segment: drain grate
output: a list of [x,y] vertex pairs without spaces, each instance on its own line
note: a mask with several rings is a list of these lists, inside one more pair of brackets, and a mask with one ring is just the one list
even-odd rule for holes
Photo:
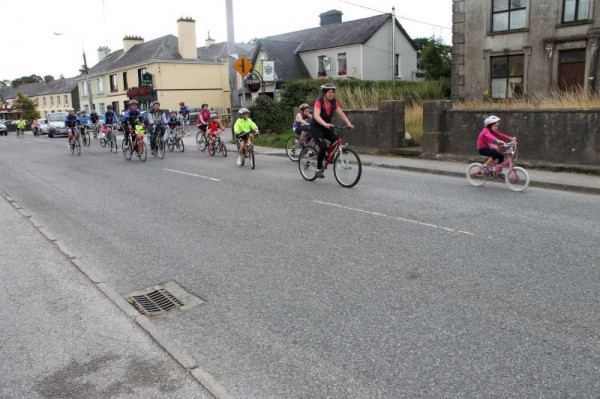
[[183,303],[173,296],[170,292],[165,289],[159,289],[151,292],[145,295],[137,295],[131,297],[133,304],[141,313],[152,316],[164,313],[176,307],[182,307]]
[[148,316],[159,316],[176,308],[186,310],[204,302],[201,299],[187,292],[176,283],[172,281],[167,283],[155,286],[126,294],[125,298],[141,313]]

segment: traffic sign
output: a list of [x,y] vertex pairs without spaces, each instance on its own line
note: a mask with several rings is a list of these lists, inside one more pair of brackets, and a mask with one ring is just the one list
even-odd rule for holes
[[246,56],[242,55],[234,62],[234,64],[233,65],[237,72],[243,76],[247,74],[252,70],[253,66],[251,62]]

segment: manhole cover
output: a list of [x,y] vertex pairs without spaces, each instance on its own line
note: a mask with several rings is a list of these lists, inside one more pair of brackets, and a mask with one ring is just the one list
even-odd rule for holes
[[159,316],[173,309],[177,308],[185,310],[203,303],[201,299],[189,293],[174,282],[169,282],[164,284],[158,285],[145,289],[132,292],[125,295],[125,299],[135,307],[141,313],[148,316]]

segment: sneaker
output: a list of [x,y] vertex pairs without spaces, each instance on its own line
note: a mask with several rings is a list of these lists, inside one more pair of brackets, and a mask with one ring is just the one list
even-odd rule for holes
[[244,165],[243,164],[243,159],[242,155],[238,155],[237,161],[237,165],[240,166]]
[[505,178],[505,174],[500,172],[501,173],[497,173],[497,177],[500,179],[504,180]]
[[152,156],[156,156],[157,154],[157,150],[152,150]]
[[315,173],[315,177],[320,178],[324,178],[324,175],[323,170],[319,169],[317,169]]
[[488,165],[484,165],[483,168],[483,170],[486,175],[490,175],[492,171],[490,166]]

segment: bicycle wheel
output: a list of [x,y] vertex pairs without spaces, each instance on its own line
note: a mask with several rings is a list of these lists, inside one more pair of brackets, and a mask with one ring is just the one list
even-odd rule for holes
[[89,131],[88,129],[85,133],[85,139],[86,137],[85,144],[85,145],[89,147],[91,143],[91,136]]
[[78,156],[82,155],[81,154],[81,143],[79,142],[77,142],[75,146],[76,147],[75,150]]
[[472,163],[467,167],[466,174],[467,181],[473,186],[482,186],[486,181],[488,177],[481,163]]
[[207,147],[209,155],[214,156],[214,155],[216,151],[216,144],[214,143],[209,143],[208,147]]
[[132,151],[130,147],[130,145],[126,145],[126,141],[125,138],[122,142],[122,152],[124,156],[125,159],[129,161],[132,157]]
[[249,146],[248,150],[249,152],[249,160],[251,168],[251,169],[255,169],[255,155],[254,148],[253,146]]
[[185,148],[184,141],[183,143],[183,139],[181,136],[178,140],[178,147],[180,151],[180,152],[184,152]]
[[101,138],[100,141],[101,148],[102,147],[104,148],[106,146],[107,142],[105,138]]
[[159,158],[163,159],[165,154],[165,145],[162,139],[163,138],[158,137],[156,141],[157,149],[157,153]]
[[528,187],[530,180],[528,173],[524,168],[518,166],[508,170],[505,177],[505,181],[510,190],[517,192],[520,192],[524,190]]
[[206,142],[202,136],[202,131],[199,131],[196,136],[196,142],[197,148],[201,151],[205,151],[207,146]]
[[69,147],[71,155],[72,154],[74,154],[75,150],[75,143],[73,143],[69,142]]
[[298,138],[296,137],[290,137],[286,142],[286,154],[290,160],[294,162],[298,162],[299,158],[299,155],[302,149],[302,147]]
[[227,155],[227,148],[225,144],[226,143],[221,142],[220,145],[220,151],[223,157],[226,157]]
[[300,152],[299,159],[299,169],[300,173],[305,180],[312,181],[316,179],[317,161],[317,152],[314,148],[310,147],[306,147]]
[[359,156],[354,150],[347,148],[342,148],[335,157],[333,168],[334,175],[338,183],[343,187],[350,188],[357,184],[360,179],[362,172],[362,164]]
[[138,149],[137,154],[139,159],[143,162],[145,162],[147,158],[147,149],[146,144],[142,141],[140,140],[137,145],[138,147]]

